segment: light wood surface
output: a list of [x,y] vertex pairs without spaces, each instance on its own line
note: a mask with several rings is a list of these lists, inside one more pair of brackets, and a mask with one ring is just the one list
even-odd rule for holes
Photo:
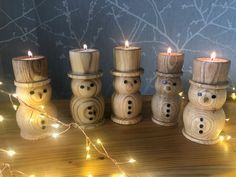
[[[190,141],[183,137],[181,130],[182,126],[164,127],[154,124],[151,120],[151,116],[150,99],[144,103],[143,112],[144,117],[143,121],[138,124],[130,126],[123,126],[113,123],[110,119],[110,103],[106,101],[106,122],[101,126],[94,129],[87,130],[87,133],[95,140],[100,137],[110,154],[119,161],[125,161],[132,156],[138,162],[132,165],[127,164],[122,166],[131,177],[232,177],[236,177],[236,154],[235,150],[236,146],[236,142],[234,138],[228,143],[221,143],[209,146],[197,144]],[[106,159],[100,158],[95,153],[91,153],[93,158],[89,161],[85,161],[85,140],[82,134],[76,130],[72,130],[55,140],[50,138],[32,142],[24,140],[20,137],[20,131],[16,124],[15,113],[9,103],[1,103],[0,108],[0,112],[7,120],[0,124],[0,144],[2,148],[13,148],[17,153],[15,157],[11,159],[1,154],[0,162],[7,161],[13,164],[14,168],[21,170],[29,174],[34,174],[38,177],[87,177],[90,172],[95,177],[110,177],[119,171]],[[226,125],[224,130],[233,137],[236,137],[236,119],[234,119],[236,114],[236,102],[227,102],[224,108],[227,116],[232,119]],[[60,111],[60,119],[63,120],[71,121],[69,105],[69,100],[65,101],[64,100],[54,102]]]
[[195,58],[193,61],[193,76],[192,80],[196,82],[205,84],[214,85],[219,85],[227,83],[228,79],[228,75],[230,67],[230,60],[229,60],[218,58],[213,61],[209,60],[209,58]]
[[40,81],[48,79],[48,68],[47,59],[43,56],[38,56],[32,57],[22,56],[24,57],[20,57],[14,58],[12,59],[13,71],[14,71],[15,79],[18,82],[31,82]]

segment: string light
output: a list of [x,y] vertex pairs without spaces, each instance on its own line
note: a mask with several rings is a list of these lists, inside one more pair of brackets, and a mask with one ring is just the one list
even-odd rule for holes
[[0,85],[3,85],[3,82],[0,81]]
[[127,162],[131,163],[135,163],[136,161],[136,160],[132,158]]
[[228,122],[229,122],[230,118],[226,118],[225,121]]
[[55,139],[57,139],[59,137],[59,133],[52,133],[52,137]]
[[86,160],[89,160],[91,157],[91,155],[89,154],[86,155]]
[[234,100],[236,100],[236,93],[231,93],[231,98]]
[[219,137],[219,141],[222,142],[223,142],[225,138],[223,137],[225,136],[221,135]]
[[97,139],[97,144],[102,144],[101,140],[99,139]]
[[13,150],[8,150],[7,152],[8,156],[12,157],[17,153]]
[[4,118],[1,114],[0,116],[0,122],[3,122],[4,120]]
[[12,106],[15,111],[17,110],[18,106],[14,104]]
[[61,126],[57,123],[55,123],[51,125],[53,128],[57,129]]

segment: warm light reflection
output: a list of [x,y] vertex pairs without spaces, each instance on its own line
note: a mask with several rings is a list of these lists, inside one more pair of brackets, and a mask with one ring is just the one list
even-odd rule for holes
[[0,122],[3,122],[4,120],[4,118],[1,114],[0,116]]
[[135,163],[136,161],[136,160],[132,158],[127,162],[131,163]]
[[59,136],[59,134],[57,133],[53,133],[52,136],[54,139],[58,138]]
[[211,56],[211,60],[214,60],[216,57],[216,52],[212,52]]
[[17,153],[13,150],[8,150],[7,152],[8,156],[12,157],[13,156]]
[[234,100],[236,100],[236,93],[231,93],[231,98]]
[[167,52],[169,55],[172,51],[173,50],[169,47],[167,50]]
[[33,55],[33,54],[29,49],[28,51],[28,57],[32,57]]
[[125,42],[125,48],[128,48],[129,46],[129,41],[127,39]]

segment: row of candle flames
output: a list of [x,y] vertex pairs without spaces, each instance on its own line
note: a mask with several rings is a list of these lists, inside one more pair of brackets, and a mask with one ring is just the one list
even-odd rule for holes
[[[65,129],[65,130],[59,133],[55,132],[52,133],[51,136],[56,139],[57,138],[62,134],[66,133],[71,127],[78,128],[80,129],[86,138],[86,160],[92,159],[91,158],[90,151],[92,146],[98,153],[103,155],[111,160],[121,173],[119,174],[114,175],[112,176],[121,177],[126,177],[130,176],[128,175],[121,169],[120,165],[123,164],[131,163],[131,164],[136,162],[136,160],[132,158],[131,158],[126,162],[118,162],[110,156],[103,145],[102,141],[99,139],[96,140],[96,143],[100,146],[103,151],[102,153],[97,147],[91,140],[84,130],[81,129],[78,124],[74,123],[68,124],[66,124],[60,121],[56,121],[56,119],[53,119],[58,123],[53,123],[51,126],[56,129],[59,129],[61,124],[62,125],[68,128]],[[0,169],[0,177],[2,177],[1,176],[5,170],[9,170],[13,177],[15,173],[17,173],[26,177],[35,177],[35,175],[27,175],[26,173],[16,170],[12,170],[11,166],[7,163],[3,163],[1,168]],[[13,97],[19,100],[16,94],[14,93],[9,93],[1,89],[1,93],[9,94],[8,95],[12,104],[13,109],[16,111],[18,107],[12,100],[11,98]],[[16,153],[13,149],[7,149],[9,150],[4,149],[0,149],[0,152],[6,153],[9,157],[13,157]],[[220,142],[227,141],[231,139],[231,135],[220,135],[219,140],[220,138]],[[232,88],[233,92],[231,94],[231,98],[236,101],[236,96],[235,87]],[[216,52],[212,52],[211,56],[211,60],[214,60],[216,57]],[[125,42],[125,48],[129,48],[130,46],[129,42],[127,39]],[[183,92],[180,92],[179,95],[182,99],[185,99]],[[171,54],[172,50],[170,47],[166,50],[168,54]],[[33,57],[33,54],[29,49],[28,54],[29,57]],[[4,117],[0,114],[0,122],[4,122]],[[83,47],[84,50],[87,50],[88,48],[86,44],[84,44]],[[88,177],[93,177],[93,175],[88,173]],[[227,117],[226,122],[230,121]],[[0,81],[0,85],[4,84]]]

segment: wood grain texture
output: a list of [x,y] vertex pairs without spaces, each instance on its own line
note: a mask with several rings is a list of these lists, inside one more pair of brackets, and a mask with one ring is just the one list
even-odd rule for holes
[[74,74],[83,74],[94,73],[98,73],[99,71],[99,56],[100,54],[98,50],[94,49],[90,49],[86,50],[82,49],[74,49],[69,51],[70,61],[72,72]]
[[213,85],[219,85],[226,84],[228,81],[228,74],[230,66],[230,60],[222,59],[217,59],[221,61],[217,62],[205,61],[206,58],[195,58],[193,61],[193,75],[192,80],[199,83]]
[[139,70],[141,57],[141,48],[137,47],[131,47],[127,48],[121,47],[115,47],[113,50],[113,61],[114,69],[118,71],[124,72],[128,72],[135,71]]
[[184,127],[183,132],[184,136],[192,141],[203,144],[214,144],[218,142],[219,138],[219,136],[224,127],[226,117],[224,112],[223,109],[219,109],[214,111],[202,110],[195,106],[190,102],[185,108],[183,115]]
[[184,54],[182,53],[173,53],[173,52],[169,54],[164,52],[161,52],[157,57],[157,67],[158,72],[169,74],[173,74],[182,73],[182,69],[184,61]]
[[[182,136],[181,127],[176,126],[172,127],[165,127],[159,126],[151,121],[150,101],[151,97],[148,97],[143,104],[143,121],[138,124],[130,126],[121,126],[110,121],[110,97],[106,102],[106,113],[105,111],[106,122],[101,126],[94,129],[87,130],[87,132],[93,139],[100,138],[103,142],[110,154],[119,161],[125,161],[132,157],[137,160],[137,163],[124,165],[122,166],[127,173],[132,177],[204,177],[236,177],[236,172],[235,168],[236,154],[234,148],[236,144],[235,140],[210,146],[205,146],[191,142]],[[15,168],[30,174],[34,174],[38,177],[87,177],[89,173],[96,177],[110,177],[114,174],[119,173],[112,163],[107,159],[103,159],[93,151],[91,151],[92,159],[88,161],[85,158],[85,140],[82,134],[78,131],[73,129],[56,140],[48,138],[33,142],[24,140],[20,136],[20,131],[15,120],[15,114],[9,102],[0,102],[0,112],[7,120],[0,124],[0,132],[1,148],[12,148],[17,152],[14,161],[3,155],[1,157],[0,162],[7,161],[13,164]],[[233,118],[236,114],[236,102],[226,102],[224,109],[227,115],[232,118],[225,126],[224,131],[234,137],[236,136],[236,119]],[[59,119],[70,123],[71,119],[69,106],[70,100],[58,100],[54,102],[60,112]]]
[[17,82],[21,82],[25,83],[30,82],[40,81],[48,79],[48,67],[47,60],[45,57],[41,56],[37,56],[30,58],[26,56],[22,57],[13,58],[12,61],[13,69],[15,77],[15,79]]

